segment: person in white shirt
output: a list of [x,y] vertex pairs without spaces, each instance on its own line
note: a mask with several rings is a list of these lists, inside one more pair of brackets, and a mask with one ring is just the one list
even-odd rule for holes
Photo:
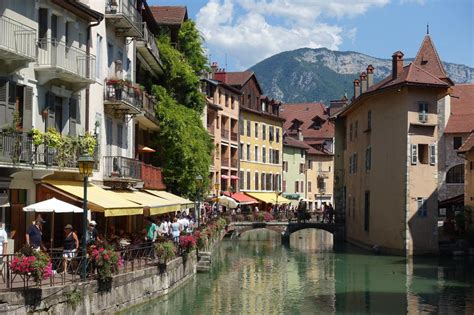
[[167,236],[168,234],[168,226],[166,220],[166,218],[163,218],[160,224],[159,228],[159,232],[160,236]]
[[[4,227],[3,221],[1,219],[0,221],[0,254],[1,256],[6,255],[7,251],[8,240],[8,236]],[[2,262],[1,260],[0,263]],[[3,257],[2,258],[3,260]]]

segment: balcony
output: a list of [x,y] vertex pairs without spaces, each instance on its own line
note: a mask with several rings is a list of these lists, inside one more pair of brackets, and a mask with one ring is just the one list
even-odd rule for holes
[[12,73],[20,69],[28,66],[28,64],[36,59],[36,53],[35,40],[36,32],[35,30],[13,20],[5,16],[0,16],[0,69],[6,73]]
[[143,95],[141,107],[141,114],[137,115],[135,118],[138,123],[151,131],[157,131],[159,128],[159,123],[157,117],[156,119],[155,107],[157,103],[156,98],[144,92]]
[[89,55],[84,51],[75,47],[69,46],[64,42],[51,39],[39,39],[37,47],[37,62],[35,70],[38,74],[38,82],[41,86],[49,81],[54,80],[72,90],[77,91],[86,87],[95,81],[95,56]]
[[231,161],[231,167],[233,168],[237,168],[238,166],[238,159],[236,158],[232,158]]
[[221,166],[225,167],[229,167],[229,158],[227,157],[223,157],[225,156],[221,157]]
[[213,124],[208,124],[207,127],[208,133],[212,136],[214,136],[215,128]]
[[137,115],[142,113],[143,99],[143,91],[122,80],[108,80],[106,84],[106,88],[104,98],[104,109],[115,113]]
[[138,160],[125,157],[121,156],[104,156],[104,181],[131,182],[137,182],[141,181],[142,177],[142,162]]
[[151,189],[163,190],[166,189],[166,185],[164,184],[163,179],[161,168],[156,167],[148,164],[142,163],[142,179],[144,183],[144,188]]
[[[71,168],[78,172],[78,167],[77,160],[81,154],[81,150],[78,145],[64,150],[44,144],[34,145],[32,137],[29,133],[17,132],[0,132],[0,166],[9,166],[17,168],[31,168],[44,169],[53,168],[64,169]],[[96,148],[95,158],[97,162],[98,151]],[[96,163],[95,169],[97,169],[99,163]]]
[[237,132],[232,132],[231,135],[231,141],[238,141],[238,136]]
[[229,130],[222,129],[221,131],[221,135],[222,139],[228,140],[229,138]]
[[147,27],[146,23],[142,23],[143,37],[137,39],[136,44],[137,50],[143,58],[146,63],[156,75],[163,73],[162,63],[160,57],[159,51],[154,36]]
[[142,29],[142,17],[137,9],[136,9],[134,0],[106,0],[105,15],[106,21],[114,27],[116,31],[116,36],[133,37],[139,37],[143,36]]

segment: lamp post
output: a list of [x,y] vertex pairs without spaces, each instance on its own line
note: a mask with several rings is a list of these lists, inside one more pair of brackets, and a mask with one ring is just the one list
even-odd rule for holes
[[81,277],[84,282],[86,280],[87,268],[87,263],[86,259],[87,253],[86,245],[87,223],[87,193],[88,177],[92,175],[94,163],[95,163],[94,158],[89,155],[85,154],[80,156],[78,160],[79,172],[83,177],[83,185],[84,189],[83,202],[83,211],[82,234],[82,249],[83,259]]
[[201,175],[197,175],[195,178],[196,188],[196,215],[197,225],[199,228],[200,224],[200,192],[202,185],[203,181],[203,177]]

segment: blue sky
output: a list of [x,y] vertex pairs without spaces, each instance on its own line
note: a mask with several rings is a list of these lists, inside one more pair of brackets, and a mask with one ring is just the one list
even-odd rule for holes
[[390,58],[393,52],[400,50],[404,52],[406,57],[414,57],[426,32],[427,23],[441,59],[445,61],[464,64],[474,68],[474,0],[468,0],[187,0],[148,0],[149,5],[186,5],[191,18],[197,21],[198,26],[204,36],[211,61],[218,61],[220,66],[224,66],[227,59],[227,70],[243,70],[268,57],[280,52],[305,47],[325,47],[336,50],[351,50],[382,58]]

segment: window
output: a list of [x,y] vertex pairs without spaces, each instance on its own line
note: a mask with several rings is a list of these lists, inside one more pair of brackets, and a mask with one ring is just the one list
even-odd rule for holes
[[349,174],[352,174],[353,172],[353,168],[352,170],[353,164],[353,160],[352,162],[353,158],[353,155],[350,155],[349,158]]
[[304,149],[300,149],[300,157],[303,158],[304,158],[304,152],[305,154]]
[[370,191],[366,191],[365,193],[364,206],[364,229],[367,233],[369,231],[370,223]]
[[249,161],[250,161],[250,154],[251,156],[250,148],[250,144],[247,144],[246,160]]
[[269,126],[269,141],[274,141],[274,128],[273,126]]
[[367,130],[371,130],[372,120],[372,113],[370,109],[367,114]]
[[283,180],[282,183],[282,192],[285,193],[286,193],[287,189],[286,184],[286,180]]
[[465,179],[464,178],[464,164],[459,164],[449,169],[446,175],[446,183],[451,184],[463,184]]
[[259,160],[258,156],[259,152],[259,150],[258,146],[255,146],[254,150],[255,158],[255,162],[258,162]]
[[350,163],[349,168],[349,173],[352,174],[357,173],[357,163],[358,165],[357,157],[357,153],[353,153],[355,154],[351,155],[349,163]]
[[51,40],[52,38],[53,42],[57,40],[58,40],[58,16],[53,14],[51,16]]
[[240,135],[243,136],[244,134],[244,121],[243,119],[239,119],[239,127]]
[[254,130],[255,138],[258,138],[258,124],[256,121],[254,125]]
[[349,140],[352,141],[353,139],[353,126],[351,122],[349,130]]
[[311,192],[311,183],[309,180],[307,184],[308,190],[308,192]]
[[266,125],[264,124],[262,124],[262,140],[266,140]]
[[434,144],[430,144],[429,148],[430,158],[430,165],[436,165],[436,156],[437,158],[436,149],[436,145]]
[[259,190],[259,175],[256,171],[254,178],[255,178],[255,190]]
[[307,164],[309,166],[307,166],[309,170],[312,170],[313,168],[313,161],[309,160],[308,159]]
[[67,46],[70,46],[72,44],[71,40],[71,36],[70,32],[71,30],[70,28],[71,22],[66,22],[65,25],[65,41]]
[[243,155],[244,145],[243,143],[240,143],[239,148],[239,159],[241,160],[243,159]]
[[366,162],[365,160],[366,171],[372,170],[371,169],[371,147],[368,147],[366,150],[366,157],[365,155]]
[[272,174],[266,174],[266,190],[271,190],[272,188]]
[[123,125],[121,124],[117,124],[117,146],[120,148],[124,147],[123,146]]
[[264,147],[262,147],[262,162],[265,163],[266,163],[266,148]]
[[243,190],[244,188],[244,171],[239,171],[239,186],[240,190]]
[[109,41],[107,44],[107,51],[108,65],[109,69],[112,65],[113,61],[114,52],[113,43],[112,45]]
[[276,142],[279,143],[280,141],[280,129],[278,128],[276,128]]
[[426,103],[419,103],[419,122],[426,123],[428,120],[428,104]]
[[44,8],[40,8],[38,13],[38,38],[41,39],[47,38],[48,22],[48,9]]
[[462,144],[462,137],[453,137],[453,149],[456,150],[460,148]]
[[247,137],[251,137],[251,124],[250,120],[247,120]]
[[418,144],[418,161],[422,164],[428,164],[429,160],[428,161],[429,155],[428,157],[429,151],[428,153],[429,146],[426,144]]
[[299,181],[295,181],[295,193],[298,193],[299,191]]
[[283,171],[288,172],[288,162],[287,161],[283,161]]
[[247,172],[247,190],[248,190],[252,189],[250,188],[251,186],[250,187],[251,181],[251,174],[248,170]]
[[266,179],[265,173],[262,173],[261,175],[261,179],[260,183],[261,187],[261,190],[266,190],[266,185],[265,187]]
[[304,181],[300,181],[300,192],[303,193],[304,193]]
[[279,154],[279,150],[274,150],[275,154],[275,162],[273,163],[278,164],[279,164],[279,159],[280,155]]
[[354,138],[357,138],[358,134],[358,121],[355,121],[354,130]]
[[418,209],[417,213],[419,217],[427,217],[427,203],[426,199],[422,197],[418,197],[417,200],[417,209]]
[[299,172],[300,174],[304,173],[304,168],[305,164],[304,163],[300,163],[299,166]]
[[324,177],[318,177],[317,180],[317,187],[320,193],[324,193],[326,189],[326,187]]

